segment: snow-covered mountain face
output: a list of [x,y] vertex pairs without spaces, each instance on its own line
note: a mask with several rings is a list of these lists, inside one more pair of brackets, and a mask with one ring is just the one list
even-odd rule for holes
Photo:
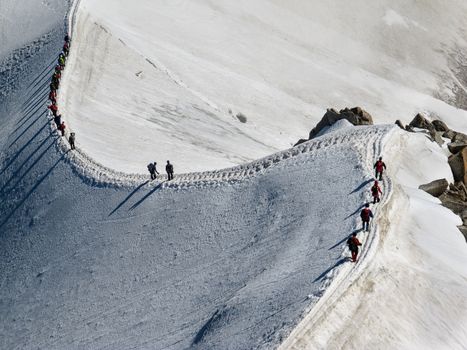
[[[174,160],[178,172],[211,169],[238,164],[286,148],[307,134],[328,107],[362,106],[374,115],[376,122],[393,122],[398,119],[408,122],[415,113],[423,111],[440,117],[460,130],[467,131],[467,113],[455,107],[465,107],[465,75],[467,2],[463,1],[340,1],[266,0],[244,1],[212,1],[202,0],[178,2],[145,0],[82,0],[78,12],[73,48],[61,103],[65,118],[77,133],[80,145],[100,163],[125,172],[142,172],[149,161]],[[119,134],[119,143],[111,141]]]
[[46,35],[56,28],[58,25],[63,23],[63,13],[68,7],[68,1],[56,0],[49,0],[43,1],[37,0],[31,1],[3,0],[0,3],[0,61],[10,54],[13,50],[21,48],[44,35]]

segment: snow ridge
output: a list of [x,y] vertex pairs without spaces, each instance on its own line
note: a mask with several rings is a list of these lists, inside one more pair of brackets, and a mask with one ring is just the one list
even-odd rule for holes
[[[389,227],[388,222],[389,218],[389,214],[393,206],[392,196],[394,191],[393,182],[390,177],[385,175],[382,182],[383,193],[381,200],[377,207],[373,209],[374,218],[371,223],[369,232],[363,232],[359,234],[359,238],[362,243],[362,248],[359,254],[358,261],[354,265],[344,264],[340,264],[328,272],[321,287],[320,291],[311,297],[317,301],[309,311],[309,312],[291,333],[287,339],[280,345],[279,350],[299,350],[307,347],[307,342],[316,325],[320,323],[338,301],[343,298],[351,285],[361,278],[369,265],[373,259],[381,241]],[[366,151],[367,157],[366,167],[369,174],[374,172],[372,160],[378,156],[383,154],[384,146],[394,135],[394,127],[375,143],[368,142]],[[343,251],[343,259],[346,255],[346,251]]]

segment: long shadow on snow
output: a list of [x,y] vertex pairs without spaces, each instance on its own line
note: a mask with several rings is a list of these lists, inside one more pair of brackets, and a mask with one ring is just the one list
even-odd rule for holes
[[160,189],[165,181],[163,181],[155,187],[141,199],[132,206],[129,210],[133,210],[137,208],[140,205],[149,197],[155,192]]
[[41,116],[44,112],[48,112],[47,111],[44,101],[45,103],[45,96],[41,96],[38,102],[34,107],[35,108],[26,113],[25,117],[27,118],[25,120],[23,117],[22,121],[18,122],[17,125],[18,125],[12,133],[13,134],[17,132],[20,129],[32,118],[42,109],[44,109],[44,110],[41,114]]
[[0,228],[4,228],[3,227],[13,215],[28,199],[34,192],[42,183],[53,171],[64,158],[66,154],[63,154],[46,173],[35,183],[31,189],[25,196],[13,209],[0,224]]
[[144,186],[150,182],[148,179],[146,182],[144,182],[134,189],[119,205],[108,215],[109,217],[112,215],[119,209],[135,194]]
[[[343,243],[348,239],[348,237],[344,237],[341,241],[338,242],[333,246],[328,249],[329,251],[337,247]],[[362,229],[357,229],[353,231],[352,234],[355,233],[359,233],[361,230]]]
[[373,179],[369,179],[365,181],[361,184],[355,189],[351,192],[348,194],[352,194],[355,193],[359,191],[367,185],[373,181],[374,181]]
[[23,107],[23,112],[25,112],[31,109],[33,105],[37,103],[37,97],[44,98],[44,99],[47,97],[48,93],[47,93],[49,82],[50,81],[46,80],[30,95],[31,100],[28,101],[27,105]]
[[28,88],[28,90],[30,90],[36,87],[44,77],[48,77],[50,76],[54,65],[57,60],[59,55],[56,56],[58,57],[54,57],[52,61],[42,70],[30,84]]
[[19,121],[19,123],[23,122],[29,115],[31,111],[35,109],[40,102],[46,102],[46,100],[48,96],[47,89],[48,91],[48,86],[43,86],[47,84],[44,84],[38,92],[33,95],[31,95],[30,100],[28,100],[26,105],[23,105],[21,112],[26,114]]
[[[12,180],[19,174],[21,170],[28,161],[36,154],[49,139],[53,137],[53,134],[49,134],[31,154],[24,160],[22,164],[17,167],[15,171],[10,178],[3,186],[0,190],[0,193],[2,193]],[[50,146],[46,148],[49,150]]]
[[19,156],[32,142],[48,125],[50,123],[47,121],[33,136],[32,138],[21,147],[9,161],[5,166],[0,173],[1,176],[12,164]]
[[358,209],[357,207],[357,210],[352,213],[345,218],[344,221],[358,213],[365,207],[365,204],[361,205]]
[[[10,187],[10,189],[2,193],[6,195],[10,193],[29,173],[30,169],[34,167],[44,156],[54,144],[59,136],[55,136],[55,137],[49,145],[42,152],[36,159],[29,167],[27,171],[20,177],[18,179],[13,186]],[[6,186],[2,187],[5,188],[5,187]]]
[[337,263],[327,269],[314,280],[313,283],[315,283],[323,279],[330,271],[348,261],[348,258],[342,258],[336,262]]
[[10,148],[26,133],[37,121],[41,119],[41,117],[47,113],[47,111],[45,110],[39,114],[37,118],[36,118],[29,124],[27,128],[23,130],[23,132],[17,136],[15,140],[9,145],[9,149]]

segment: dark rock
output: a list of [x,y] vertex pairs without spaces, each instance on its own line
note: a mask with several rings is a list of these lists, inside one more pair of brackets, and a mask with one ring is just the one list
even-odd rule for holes
[[467,203],[462,200],[458,193],[451,191],[448,190],[440,196],[438,197],[444,206],[448,208],[458,215],[462,213],[466,208],[467,210]]
[[373,120],[370,114],[358,106],[351,109],[346,108],[338,112],[332,108],[327,110],[327,111],[319,123],[310,131],[309,135],[309,139],[316,137],[323,128],[333,125],[337,121],[343,119],[348,120],[351,124],[356,125],[373,125]]
[[420,189],[432,195],[433,196],[438,197],[442,195],[447,189],[449,185],[448,181],[445,179],[440,179],[430,182],[430,183],[419,186],[419,190]]
[[455,182],[459,182],[460,181],[464,183],[465,184],[467,179],[466,175],[467,163],[467,148],[465,148],[453,155],[452,155],[448,158],[448,162],[451,168],[454,178]]
[[463,225],[462,226],[458,226],[458,228],[463,235],[467,243],[467,226]]
[[456,132],[452,130],[447,130],[449,131],[444,132],[442,136],[446,138],[448,138],[452,140],[454,137],[456,133]]
[[454,132],[454,136],[451,139],[452,142],[467,143],[467,135],[459,132]]
[[414,130],[412,126],[408,125],[406,125],[405,128],[406,131],[410,132],[414,132]]
[[449,130],[448,126],[442,121],[440,120],[434,120],[431,122],[434,127],[436,131],[445,132]]
[[443,132],[438,132],[434,130],[430,130],[430,136],[432,141],[437,143],[440,147],[441,146],[444,144],[444,140],[442,137]]
[[451,153],[454,154],[458,153],[460,151],[464,148],[467,147],[467,143],[456,142],[452,142],[448,144],[448,148]]
[[405,130],[405,128],[400,120],[396,120],[395,124],[402,129]]
[[464,226],[467,226],[467,208],[463,210],[462,213],[459,214],[461,218],[463,221]]
[[425,118],[422,114],[418,113],[410,123],[409,125],[413,127],[429,130],[434,130],[434,127],[429,120]]

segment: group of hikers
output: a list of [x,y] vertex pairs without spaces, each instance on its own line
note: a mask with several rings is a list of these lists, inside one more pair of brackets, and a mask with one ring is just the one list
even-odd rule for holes
[[[373,204],[380,203],[380,195],[382,195],[382,191],[377,180],[382,181],[383,172],[387,168],[381,157],[380,157],[374,165],[375,173],[375,180],[373,185],[371,188],[371,194],[373,198]],[[351,253],[351,261],[356,263],[361,243],[357,237],[357,232],[353,232],[351,236],[347,241],[347,244]],[[360,217],[362,221],[362,231],[369,231],[369,227],[370,221],[373,217],[373,214],[370,208],[370,203],[366,203],[364,207],[360,213]]]
[[[154,161],[153,163],[149,163],[147,166],[148,170],[150,174],[151,180],[155,180],[159,174],[157,170],[157,162]],[[172,180],[174,177],[174,172],[173,163],[172,165],[168,159],[167,162],[165,169],[166,169],[167,177],[168,181]]]
[[[57,103],[57,92],[60,86],[61,75],[65,67],[70,48],[70,38],[67,33],[64,38],[64,42],[62,50],[58,58],[58,61],[53,74],[50,85],[49,99],[51,103],[48,107],[53,115],[53,119],[62,136],[65,136],[65,132],[66,126],[59,111]],[[159,174],[156,167],[157,163],[155,161],[147,166],[151,176],[151,180],[154,180]],[[174,169],[172,164],[167,159],[166,169],[168,181],[174,179]],[[68,139],[71,149],[75,150],[75,133],[71,132]]]
[[[53,74],[50,85],[49,99],[51,103],[48,107],[52,113],[57,128],[60,132],[62,136],[65,136],[65,132],[66,126],[59,111],[57,103],[57,90],[59,89],[62,72],[65,67],[67,58],[69,53],[70,45],[70,38],[68,34],[64,38],[64,44],[61,52],[58,58],[58,61]],[[71,132],[68,139],[71,149],[74,150],[75,148],[75,133]]]

